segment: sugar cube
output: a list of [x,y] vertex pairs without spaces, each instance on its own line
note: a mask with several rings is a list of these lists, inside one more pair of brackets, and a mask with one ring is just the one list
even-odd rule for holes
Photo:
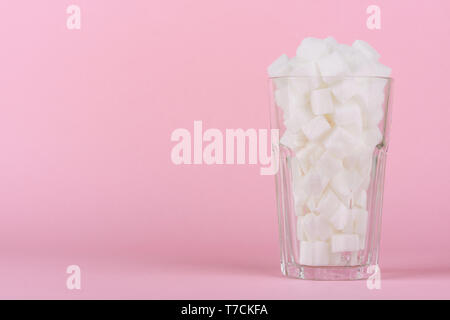
[[324,40],[316,38],[311,37],[305,38],[297,49],[296,56],[303,59],[308,60],[315,60],[320,57],[328,53],[329,52],[329,48],[328,44]]
[[268,73],[270,77],[277,77],[285,75],[287,75],[289,70],[288,71],[289,66],[288,64],[289,60],[288,56],[285,54],[283,54],[272,63],[268,68]]
[[339,199],[331,189],[328,189],[321,198],[318,204],[317,210],[321,216],[327,217],[331,217],[335,212],[340,205],[341,205],[341,201]]
[[338,126],[332,130],[330,135],[325,139],[324,144],[325,147],[336,156],[339,158],[343,158],[347,155],[351,154],[354,149],[361,142],[344,129]]
[[316,115],[320,115],[333,113],[334,109],[333,103],[331,95],[331,90],[327,88],[323,89],[312,90],[311,94],[311,104],[312,112]]
[[312,266],[314,263],[313,259],[314,251],[314,242],[310,241],[301,241],[300,244],[300,252],[299,263],[302,265],[308,265]]
[[318,241],[300,241],[300,257],[299,261],[301,265],[316,266],[325,266],[329,265],[330,261],[330,248],[328,242]]
[[341,204],[336,211],[330,218],[330,221],[336,230],[342,231],[352,223],[352,216],[349,210],[347,207]]
[[349,72],[349,68],[346,62],[340,53],[336,51],[332,53],[324,56],[317,61],[318,68],[320,73],[323,78],[324,82],[328,83],[332,83],[338,81],[340,76],[343,76]]
[[298,216],[297,219],[297,239],[301,241],[302,241],[306,240],[306,236],[304,231],[303,228],[303,216]]
[[355,234],[336,234],[332,236],[331,241],[331,251],[334,252],[339,252],[358,251],[360,246],[359,241],[359,236]]
[[354,205],[359,207],[363,209],[366,209],[367,207],[367,191],[364,189],[357,193],[354,199]]
[[352,46],[355,49],[362,53],[367,58],[371,60],[377,60],[380,58],[380,54],[372,47],[366,42],[361,40],[355,40]]
[[320,172],[330,179],[333,178],[336,173],[343,169],[343,162],[342,160],[337,158],[330,152],[329,151],[325,151],[317,161],[316,160],[315,168],[317,172]]
[[330,248],[328,243],[323,241],[316,241],[314,244],[314,253],[313,260],[314,266],[325,266],[329,265],[330,261]]
[[304,133],[306,137],[310,140],[316,140],[323,136],[326,133],[331,129],[331,127],[327,120],[322,116],[316,116],[306,124],[302,127]]
[[355,218],[355,233],[359,234],[360,235],[364,235],[366,234],[368,219],[368,213],[366,210],[362,209],[354,208],[353,210],[352,208],[352,213]]
[[338,125],[349,125],[353,124],[362,129],[362,117],[360,108],[358,104],[351,101],[346,102],[346,103],[335,108],[335,111],[333,116],[334,122]]

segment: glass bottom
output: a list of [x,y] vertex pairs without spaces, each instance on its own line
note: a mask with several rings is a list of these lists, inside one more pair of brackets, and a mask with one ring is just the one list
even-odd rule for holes
[[284,275],[288,277],[306,280],[329,281],[366,280],[374,273],[369,273],[368,270],[376,270],[375,266],[368,265],[350,266],[331,266],[317,267],[292,264],[285,265],[281,262],[281,270]]

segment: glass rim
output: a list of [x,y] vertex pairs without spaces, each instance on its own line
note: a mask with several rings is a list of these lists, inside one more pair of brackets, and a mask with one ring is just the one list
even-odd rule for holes
[[382,79],[392,81],[395,79],[393,77],[375,76],[362,76],[364,75],[358,76],[351,76],[353,75],[345,76],[301,76],[293,75],[291,76],[276,76],[268,77],[269,80],[278,79],[300,78],[308,79],[309,78],[313,79],[314,78],[321,78],[334,79],[332,78],[339,79]]

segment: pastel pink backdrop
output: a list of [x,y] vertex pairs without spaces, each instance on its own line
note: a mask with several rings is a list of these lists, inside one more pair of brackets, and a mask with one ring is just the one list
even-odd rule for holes
[[[110,0],[36,1],[1,1],[0,6],[0,93],[0,298],[259,298],[290,299],[319,298],[450,298],[450,211],[449,190],[450,100],[448,81],[450,70],[450,1],[420,1],[324,1],[205,1],[114,1]],[[282,53],[292,54],[305,36],[325,37],[331,35],[344,44],[363,38],[380,51],[383,63],[392,67],[395,80],[393,124],[386,177],[382,240],[382,291],[369,291],[364,282],[337,283],[285,280],[280,274],[274,178],[259,175],[259,166],[174,166],[170,159],[170,133],[177,128],[192,128],[194,120],[202,120],[205,128],[268,128],[267,65]],[[82,291],[67,291],[65,268],[70,264],[80,265],[82,272]],[[79,32],[66,29],[66,8],[70,3],[81,6],[82,24]],[[372,3],[382,7],[381,30],[367,30],[365,9]]]

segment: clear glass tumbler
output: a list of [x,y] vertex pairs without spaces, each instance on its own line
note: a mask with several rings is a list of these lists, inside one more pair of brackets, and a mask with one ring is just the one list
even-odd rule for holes
[[279,170],[276,176],[276,187],[282,273],[290,277],[315,280],[352,280],[368,278],[378,265],[385,166],[390,126],[390,102],[392,79],[383,77],[270,77],[271,115],[271,128],[279,130]]

